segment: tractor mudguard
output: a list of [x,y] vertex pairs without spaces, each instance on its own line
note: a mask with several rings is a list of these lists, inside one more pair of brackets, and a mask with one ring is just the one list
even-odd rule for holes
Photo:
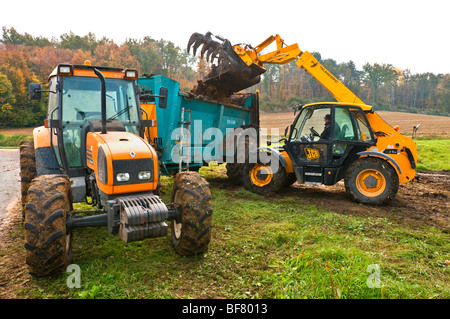
[[33,136],[35,152],[35,157],[37,176],[46,175],[57,174],[61,174],[61,171],[55,155],[54,151],[51,146],[50,141],[50,129],[41,126],[34,129],[33,132]]
[[402,172],[399,165],[398,164],[393,158],[383,153],[374,151],[364,151],[362,152],[357,153],[357,155],[362,156],[368,156],[379,157],[384,159],[391,163],[394,166],[400,176],[402,173]]

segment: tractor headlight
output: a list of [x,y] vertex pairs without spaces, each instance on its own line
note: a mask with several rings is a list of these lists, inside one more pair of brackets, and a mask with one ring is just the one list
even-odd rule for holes
[[122,182],[129,181],[130,178],[129,173],[118,173],[116,176],[117,181]]
[[152,175],[151,172],[152,171],[141,171],[140,173],[139,171],[138,178],[141,180],[146,180],[150,179]]

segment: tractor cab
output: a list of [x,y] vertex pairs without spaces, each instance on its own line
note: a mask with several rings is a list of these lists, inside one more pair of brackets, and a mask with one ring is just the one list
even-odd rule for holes
[[376,144],[376,140],[364,113],[369,107],[365,105],[342,103],[318,103],[307,105],[302,107],[292,126],[288,141],[284,147],[292,160],[294,168],[302,179],[300,182],[333,185],[342,177],[339,173],[340,169],[349,157],[352,157]]
[[[64,65],[60,64],[49,77],[49,92],[48,110],[50,126],[56,130],[61,130],[62,134],[54,135],[52,143],[59,166],[70,172],[86,167],[85,142],[87,132],[99,130],[101,118],[101,82],[94,72],[94,68],[89,65]],[[124,131],[140,135],[140,110],[138,97],[136,89],[137,71],[115,68],[95,67],[103,73],[106,86],[106,114],[107,128],[112,131]]]

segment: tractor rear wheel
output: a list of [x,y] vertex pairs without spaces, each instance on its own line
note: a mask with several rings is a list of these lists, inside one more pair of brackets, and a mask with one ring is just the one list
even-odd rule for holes
[[175,250],[178,254],[183,256],[196,255],[205,252],[208,248],[211,238],[212,218],[211,194],[207,180],[196,172],[189,171],[177,174],[174,180],[172,199],[173,204],[177,207],[181,209],[181,217],[177,220],[172,221],[172,243]]
[[66,219],[69,213],[72,209],[71,186],[68,176],[64,175],[42,175],[33,180],[28,190],[28,201],[25,207],[26,212],[24,225],[25,234],[26,261],[30,274],[37,276],[49,276],[61,272],[70,264],[72,257],[72,233],[66,229]]
[[250,191],[260,195],[270,196],[273,195],[286,185],[286,181],[287,175],[284,168],[282,166],[279,162],[275,172],[272,168],[270,164],[264,164],[259,162],[257,163],[246,163],[244,167],[243,178],[243,183],[245,188]]
[[27,202],[27,197],[28,189],[32,180],[36,177],[37,173],[36,172],[35,153],[33,140],[25,140],[20,143],[20,166],[21,188],[22,217],[25,218],[25,211],[24,207]]
[[396,172],[391,165],[384,160],[378,158],[364,157],[366,158],[361,158],[352,163],[346,173],[345,180],[345,187],[347,191],[355,201],[367,204],[379,205],[384,204],[389,200],[394,198],[398,191],[399,184],[399,180]]

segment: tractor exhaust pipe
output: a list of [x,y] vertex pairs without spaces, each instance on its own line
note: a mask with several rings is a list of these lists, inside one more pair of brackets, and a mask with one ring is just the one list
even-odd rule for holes
[[101,82],[101,134],[105,134],[107,133],[106,128],[106,87],[105,78],[101,72],[95,68],[94,67],[94,72],[99,78]]

